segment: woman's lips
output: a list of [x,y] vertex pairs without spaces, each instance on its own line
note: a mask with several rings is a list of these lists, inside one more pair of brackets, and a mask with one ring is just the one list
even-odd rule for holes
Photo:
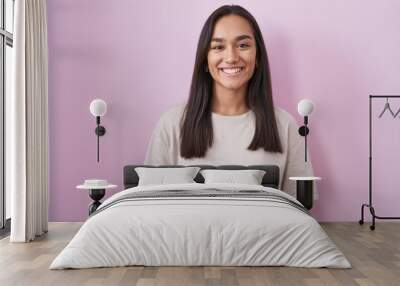
[[229,77],[240,75],[244,69],[244,67],[236,67],[232,68],[219,68],[220,73],[224,75],[225,76],[231,76]]

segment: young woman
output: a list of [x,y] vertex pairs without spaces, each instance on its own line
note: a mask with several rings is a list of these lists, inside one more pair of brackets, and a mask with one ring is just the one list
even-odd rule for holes
[[295,184],[288,180],[289,176],[311,176],[313,172],[311,162],[305,163],[303,139],[298,135],[298,126],[293,117],[283,110],[274,107],[273,102],[269,64],[262,34],[254,17],[244,8],[234,5],[230,6],[226,5],[219,8],[210,15],[202,29],[198,43],[196,57],[189,98],[187,104],[173,108],[163,114],[154,131],[146,155],[145,164],[160,165],[193,165],[198,164],[221,165],[230,164],[239,165],[268,164],[280,166],[280,188],[295,197]]

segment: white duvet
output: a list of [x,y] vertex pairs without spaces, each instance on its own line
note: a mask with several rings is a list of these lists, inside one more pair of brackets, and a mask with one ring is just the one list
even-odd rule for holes
[[116,194],[105,201],[100,207],[104,209],[91,217],[85,222],[72,240],[50,265],[50,269],[105,267],[135,265],[158,266],[276,266],[351,268],[350,264],[341,252],[330,239],[313,217],[290,205],[256,198],[215,198],[211,197],[157,198],[127,201],[111,204],[116,200],[133,192],[173,190],[203,190],[209,188],[216,188],[220,190],[259,190],[288,198],[297,203],[292,197],[278,190],[261,186],[232,184],[194,184],[146,186],[131,188]]

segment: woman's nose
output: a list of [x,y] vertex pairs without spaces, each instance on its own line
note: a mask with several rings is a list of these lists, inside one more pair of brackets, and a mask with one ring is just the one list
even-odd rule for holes
[[238,61],[238,54],[235,48],[233,47],[228,47],[226,50],[225,61],[228,63],[233,63]]

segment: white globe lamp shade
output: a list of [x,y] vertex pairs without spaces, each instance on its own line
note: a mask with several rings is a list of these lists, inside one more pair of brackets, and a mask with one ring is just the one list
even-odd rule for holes
[[306,99],[302,99],[298,104],[298,113],[303,116],[307,116],[312,113],[314,108],[314,103],[310,100]]
[[95,99],[91,102],[90,107],[90,112],[95,116],[104,116],[106,113],[107,109],[107,105],[105,101],[101,99]]

